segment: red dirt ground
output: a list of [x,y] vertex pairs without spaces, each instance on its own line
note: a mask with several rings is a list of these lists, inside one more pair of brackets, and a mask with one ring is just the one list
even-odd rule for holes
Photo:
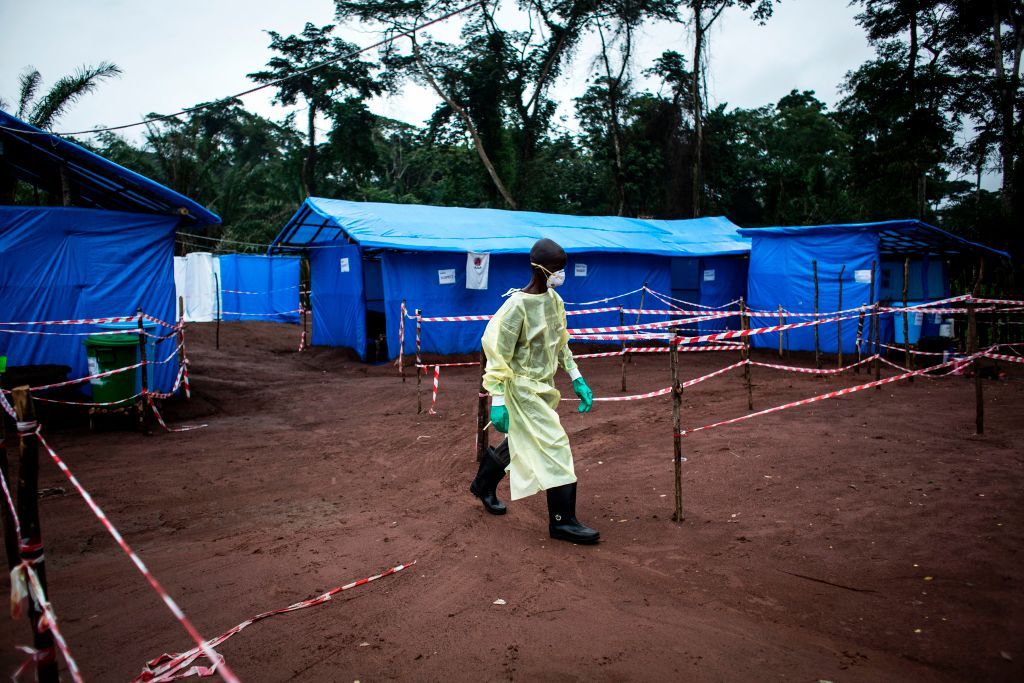
[[[92,433],[48,426],[53,445],[206,637],[212,636],[263,610],[280,607],[403,562],[418,561],[410,570],[340,595],[325,605],[260,622],[220,648],[243,681],[503,680],[890,681],[1021,680],[1024,676],[1023,570],[1024,367],[1015,366],[1008,382],[986,381],[987,434],[974,436],[973,384],[965,378],[918,379],[685,437],[684,524],[672,523],[671,399],[597,405],[591,415],[578,416],[568,402],[561,412],[575,452],[581,519],[602,531],[599,547],[579,547],[548,539],[543,495],[515,502],[505,517],[490,517],[466,490],[474,471],[475,369],[443,370],[438,416],[417,415],[415,380],[402,385],[391,366],[361,366],[336,349],[296,352],[297,328],[263,323],[225,324],[218,352],[209,324],[189,327],[195,397],[191,404],[167,404],[175,423],[208,422],[209,428],[181,434]],[[192,647],[187,636],[74,492],[41,500],[51,599],[87,681],[128,680],[152,657]],[[746,413],[741,372],[737,371],[685,391],[684,425],[693,426]],[[865,375],[826,379],[753,368],[756,409],[865,381]],[[667,356],[638,356],[628,371],[632,393],[668,386]],[[597,396],[619,394],[618,360],[580,362]],[[28,624],[1,620],[0,670],[11,671],[18,660],[11,645],[28,642]],[[684,380],[733,361],[725,354],[687,354],[681,363]],[[70,488],[52,462],[45,460],[40,486]]]

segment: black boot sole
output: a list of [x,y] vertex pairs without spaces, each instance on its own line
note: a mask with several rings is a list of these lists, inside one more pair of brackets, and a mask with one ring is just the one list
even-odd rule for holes
[[563,532],[557,529],[549,528],[549,534],[552,539],[561,540],[582,545],[596,545],[600,540],[600,535],[598,534],[592,537],[581,537],[571,533]]

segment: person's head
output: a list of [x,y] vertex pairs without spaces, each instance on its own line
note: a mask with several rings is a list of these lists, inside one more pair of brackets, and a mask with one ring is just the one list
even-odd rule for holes
[[567,262],[567,256],[563,248],[551,239],[543,238],[535,243],[530,252],[531,266],[535,274],[539,275],[541,280],[551,286],[556,286],[564,280],[564,272],[557,283],[551,280],[555,274],[565,270]]

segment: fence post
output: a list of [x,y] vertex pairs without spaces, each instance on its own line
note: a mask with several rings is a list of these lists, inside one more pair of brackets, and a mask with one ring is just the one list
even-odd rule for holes
[[399,337],[399,342],[398,361],[401,378],[404,384],[406,381],[406,374],[404,364],[405,326],[405,322],[407,311],[407,301],[403,299],[400,306]]
[[421,309],[415,309],[416,322],[415,339],[417,386],[417,413],[422,413],[422,373],[421,342]]
[[[903,306],[903,329],[904,337],[905,365],[909,370],[913,370],[912,357],[910,352],[909,331],[909,315],[907,311],[908,303],[908,286],[910,266],[910,256],[905,258],[904,264],[902,298]],[[908,377],[909,383],[913,383],[914,377]]]
[[858,319],[856,339],[856,347],[858,364],[855,368],[855,372],[859,375],[861,371],[860,361],[862,360],[862,347],[865,313],[863,309],[858,313]]
[[149,425],[149,414],[150,396],[148,384],[148,363],[146,345],[146,337],[144,333],[143,314],[142,309],[138,308],[137,314],[139,357],[141,364],[139,368],[142,394],[141,399],[141,409],[139,415],[139,426],[142,432],[146,434],[150,434]]
[[187,358],[185,350],[185,338],[184,327],[185,323],[184,316],[184,300],[182,296],[179,296],[179,332],[178,336],[179,344],[179,363],[181,368],[182,384],[184,391],[185,397],[190,400],[191,396],[190,386],[187,373]]
[[[627,390],[626,377],[626,340],[623,338],[621,345],[622,353],[621,362],[621,391],[624,392]],[[619,306],[620,327],[624,327],[624,319],[623,306]]]
[[480,383],[478,389],[477,420],[476,457],[477,462],[481,462],[485,456],[489,443],[489,432],[487,426],[489,421],[488,416],[488,395],[483,385],[483,377],[486,370],[486,355],[481,351],[480,354]]
[[[984,273],[984,258],[979,260],[979,266],[976,279],[972,288],[972,299],[968,304],[968,354],[971,355],[978,352],[978,337],[976,311],[976,303],[972,300],[980,295],[980,287]],[[979,359],[975,359],[971,362],[974,373],[974,380],[976,411],[976,432],[979,436],[984,433],[984,407],[983,386],[981,380]]]
[[[753,410],[752,395],[752,384],[750,360],[750,337],[747,335],[743,337],[743,345],[741,355],[744,362],[744,379],[748,396],[748,410]],[[741,297],[739,302],[741,314],[741,330],[750,330],[750,323],[747,306],[743,297]]]
[[812,261],[814,292],[814,318],[815,322],[814,329],[815,365],[817,369],[821,369],[819,335],[819,326],[818,322],[819,318],[818,314],[819,308],[819,284],[817,263],[816,259]]
[[843,293],[843,278],[845,271],[846,265],[843,264],[840,271],[838,281],[838,295],[837,316],[841,319],[837,321],[837,347],[838,353],[837,368],[842,368],[843,364],[843,342],[842,327]]
[[[12,570],[20,561],[19,552],[19,540],[15,529],[14,520],[6,501],[0,501],[0,518],[3,524],[5,554],[7,561],[8,571]],[[4,412],[0,410],[0,475],[7,484],[8,491],[13,490],[10,475],[10,471],[7,454],[6,430],[7,424],[7,418]],[[11,445],[13,450],[13,441]]]
[[[780,330],[778,334],[779,334],[778,347],[778,354],[780,359],[784,358],[783,357],[783,342],[785,331]],[[783,307],[780,303],[778,307],[779,319],[779,323],[780,327],[784,325]]]
[[215,347],[218,351],[219,349],[221,315],[221,301],[219,276],[214,272],[215,288],[216,310],[216,322],[215,343]]
[[[38,439],[36,434],[37,426],[34,407],[28,386],[20,386],[12,391],[12,401],[17,417],[17,428],[21,444],[21,459],[18,476],[17,499],[16,511],[21,522],[20,561],[31,564],[38,578],[43,591],[48,594],[38,504]],[[53,636],[50,630],[41,624],[42,614],[34,600],[29,599],[28,610],[34,638],[34,647],[41,655],[37,662],[38,682],[43,683],[54,683],[59,680]]]
[[675,340],[679,330],[673,329],[673,337],[669,351],[673,400],[673,444],[674,452],[673,456],[674,468],[674,505],[673,521],[678,522],[684,521],[681,485],[681,464],[682,460],[681,433],[681,423],[682,389],[678,377],[679,353],[679,346]]
[[[869,334],[869,343],[871,346],[873,355],[879,355],[881,350],[879,343],[879,310],[878,303],[876,299],[876,270],[877,264],[875,260],[872,261],[870,279],[870,299],[872,307],[871,320],[871,328]],[[874,372],[876,381],[880,379],[881,367],[880,359],[875,358],[874,363]],[[880,390],[881,386],[877,386],[876,391]]]

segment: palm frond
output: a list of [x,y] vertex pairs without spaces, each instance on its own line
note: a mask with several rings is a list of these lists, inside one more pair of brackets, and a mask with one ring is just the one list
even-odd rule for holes
[[55,121],[78,99],[94,90],[102,80],[121,75],[122,71],[117,65],[109,62],[102,62],[95,66],[80,67],[73,75],[63,77],[56,82],[45,96],[34,106],[28,119],[31,124],[44,129],[50,128]]
[[18,108],[16,113],[16,117],[24,119],[42,81],[42,77],[39,71],[33,67],[29,67],[19,76],[19,89]]

